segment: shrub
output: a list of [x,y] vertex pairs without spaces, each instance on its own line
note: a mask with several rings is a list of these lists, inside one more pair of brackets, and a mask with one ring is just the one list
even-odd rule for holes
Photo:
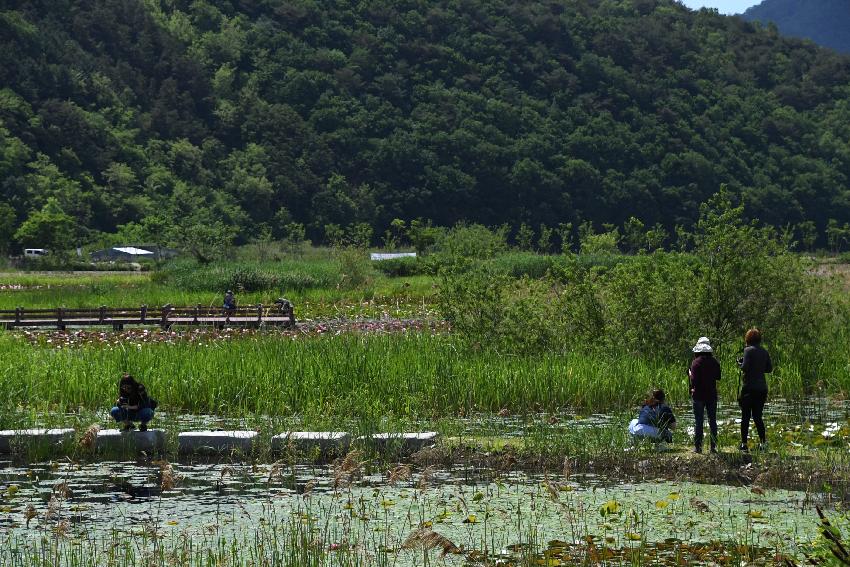
[[516,252],[501,255],[493,259],[492,263],[496,271],[510,276],[514,278],[519,278],[525,276],[537,279],[543,278],[551,268],[553,263],[553,257],[531,253]]
[[303,291],[308,289],[334,287],[338,284],[341,276],[338,267],[332,262],[272,262],[266,263],[234,262],[203,264],[185,260],[170,263],[152,277],[158,283],[168,283],[188,291],[213,291],[220,292],[226,289],[249,291],[260,291],[277,289]]
[[373,267],[388,277],[403,277],[426,274],[429,269],[425,263],[418,258],[412,257],[401,257],[373,262]]

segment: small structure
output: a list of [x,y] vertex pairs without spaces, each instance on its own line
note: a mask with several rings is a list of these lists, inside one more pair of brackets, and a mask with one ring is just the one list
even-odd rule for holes
[[0,453],[9,453],[28,448],[37,445],[54,446],[66,444],[73,441],[75,433],[75,429],[63,428],[61,429],[30,429],[8,430],[0,431]]
[[220,328],[227,326],[257,328],[264,326],[282,326],[290,328],[295,326],[294,308],[288,300],[280,298],[273,307],[260,305],[239,307],[225,312],[222,308],[209,306],[177,307],[166,305],[155,310],[144,305],[130,308],[112,308],[105,306],[90,308],[27,309],[20,307],[13,310],[0,310],[0,327],[9,330],[21,327],[54,327],[58,330],[64,330],[68,327],[112,326],[113,330],[123,330],[124,325],[157,325],[164,329],[168,329],[175,325],[182,326],[214,326]]
[[165,448],[165,435],[164,431],[156,429],[145,431],[123,431],[116,429],[107,429],[98,431],[95,443],[96,449],[101,452],[116,453],[137,453],[143,451],[147,453],[162,453]]
[[110,261],[129,262],[133,262],[146,259],[151,260],[158,260],[173,257],[177,255],[177,251],[172,249],[159,247],[160,246],[121,246],[95,251],[90,254],[92,261],[99,262]]
[[402,252],[400,253],[371,253],[369,258],[373,261],[379,261],[397,259],[402,258],[411,257],[415,258],[417,256],[416,252]]
[[417,452],[425,448],[431,447],[435,445],[439,437],[439,433],[435,432],[401,432],[397,433],[380,433],[360,439],[372,444],[376,450],[383,453],[390,452],[396,453],[399,455],[409,455]]

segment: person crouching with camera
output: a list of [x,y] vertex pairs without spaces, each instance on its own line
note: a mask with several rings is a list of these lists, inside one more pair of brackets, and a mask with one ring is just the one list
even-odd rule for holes
[[140,422],[140,431],[147,431],[147,424],[153,417],[157,404],[155,400],[149,397],[144,386],[138,382],[129,374],[125,373],[119,381],[119,397],[116,402],[116,406],[111,409],[110,414],[117,422],[122,423],[121,429],[126,431],[135,429],[134,421]]

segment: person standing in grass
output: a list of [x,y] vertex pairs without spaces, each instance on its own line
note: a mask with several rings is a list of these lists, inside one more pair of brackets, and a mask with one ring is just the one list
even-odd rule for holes
[[119,381],[119,397],[116,402],[116,406],[111,409],[110,414],[118,423],[123,423],[122,429],[128,431],[135,428],[134,421],[140,421],[140,431],[147,431],[147,424],[153,417],[157,403],[154,399],[149,397],[144,386],[138,382],[130,375],[125,373]]
[[741,419],[741,440],[740,451],[748,452],[748,436],[750,418],[754,421],[760,440],[759,448],[764,448],[766,441],[766,432],[763,420],[763,409],[767,399],[768,391],[765,374],[772,372],[773,368],[769,353],[761,346],[762,334],[757,328],[750,328],[745,335],[745,346],[743,357],[739,358],[738,362],[742,372],[742,388],[738,399],[742,414]]
[[717,422],[716,418],[718,397],[717,390],[717,383],[721,377],[720,365],[713,355],[713,349],[707,337],[700,337],[692,350],[694,354],[692,362],[688,371],[695,423],[694,448],[694,453],[701,453],[703,444],[703,431],[705,415],[707,414],[710,428],[710,453],[717,453]]

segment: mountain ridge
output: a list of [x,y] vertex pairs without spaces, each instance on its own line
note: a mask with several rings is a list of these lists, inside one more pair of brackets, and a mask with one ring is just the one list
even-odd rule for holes
[[766,24],[773,21],[782,33],[792,36],[809,39],[821,45],[843,53],[850,53],[850,3],[845,0],[810,0],[803,2],[796,0],[763,0],[763,2],[746,10],[741,16],[750,21],[759,21]]
[[224,227],[242,242],[269,231],[280,237],[300,223],[314,240],[324,239],[327,225],[367,224],[380,235],[394,218],[425,218],[444,226],[460,221],[558,226],[562,222],[622,225],[631,215],[671,230],[694,223],[700,204],[724,184],[744,201],[748,214],[776,226],[811,222],[821,234],[830,220],[850,222],[850,135],[842,125],[849,122],[850,59],[735,18],[686,8],[669,0],[490,2],[471,0],[319,3],[299,0],[282,5],[265,1],[100,0],[82,4],[66,0],[19,0],[0,13],[0,207],[1,240],[7,242],[34,213],[69,216],[78,227],[77,240],[117,231],[143,241],[163,222]]

